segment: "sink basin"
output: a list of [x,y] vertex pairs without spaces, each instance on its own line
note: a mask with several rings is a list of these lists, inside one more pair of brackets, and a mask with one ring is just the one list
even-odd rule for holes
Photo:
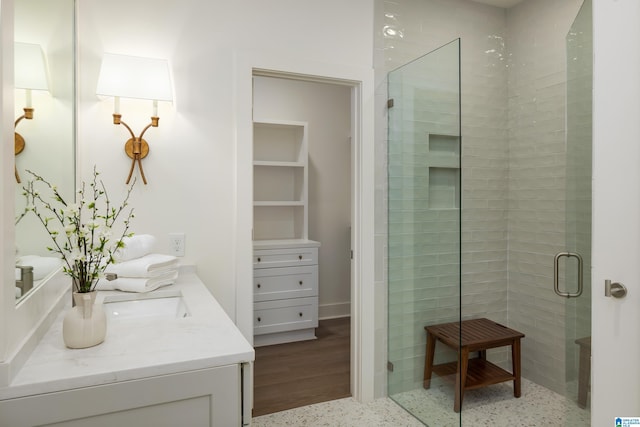
[[103,304],[103,308],[109,320],[120,320],[150,318],[180,318],[189,317],[190,313],[183,299],[182,295],[179,292],[153,296],[146,294],[135,294],[129,298],[127,295],[109,296],[105,297]]

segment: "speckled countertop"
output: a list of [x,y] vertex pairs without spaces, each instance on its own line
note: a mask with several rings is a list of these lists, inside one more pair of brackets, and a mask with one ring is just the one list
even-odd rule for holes
[[[190,317],[178,318],[142,318],[108,322],[106,341],[92,348],[71,350],[65,347],[62,336],[62,321],[65,309],[58,317],[9,386],[0,388],[0,400],[150,377],[254,361],[254,350],[194,272],[183,268],[175,284],[159,289],[148,294],[172,296],[180,292],[190,313]],[[123,294],[117,291],[100,291],[98,301],[110,295]]]

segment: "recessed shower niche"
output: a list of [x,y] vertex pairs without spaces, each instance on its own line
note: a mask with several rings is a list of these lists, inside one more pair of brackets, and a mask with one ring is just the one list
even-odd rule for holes
[[430,209],[455,209],[459,208],[460,193],[460,170],[459,166],[460,158],[460,139],[458,136],[435,134],[428,134],[428,155],[427,159],[429,179],[428,180],[428,205]]

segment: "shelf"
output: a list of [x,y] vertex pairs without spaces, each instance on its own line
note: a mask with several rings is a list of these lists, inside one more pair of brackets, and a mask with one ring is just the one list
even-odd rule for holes
[[299,162],[305,163],[307,156],[305,134],[306,128],[306,124],[297,122],[254,121],[254,161]]
[[298,206],[304,206],[304,202],[302,201],[254,201],[254,206],[259,207],[285,207],[289,206],[293,207]]
[[304,168],[305,164],[302,162],[275,161],[274,161],[254,161],[253,164],[254,166],[277,167],[281,167]]
[[253,239],[306,239],[308,235],[308,182],[308,174],[307,123],[290,121],[268,120],[254,120],[253,133],[253,199],[254,203],[253,218]]
[[254,166],[254,201],[262,202],[276,201],[297,202],[304,201],[306,196],[305,177],[305,168],[300,168],[260,166]]
[[254,223],[253,236],[254,240],[285,239],[297,239],[306,238],[304,226],[305,226],[304,216],[305,210],[304,204],[300,202],[282,202],[266,201],[264,202],[254,202]]
[[[514,380],[515,376],[511,373],[499,367],[492,363],[480,358],[475,358],[468,361],[468,367],[467,376],[464,389],[466,390],[478,388],[507,381]],[[443,379],[455,382],[457,370],[457,361],[433,366],[433,372]]]
[[276,249],[289,248],[314,247],[319,247],[321,246],[320,242],[315,241],[306,239],[256,239],[253,243],[254,250],[265,249],[271,249],[278,248]]

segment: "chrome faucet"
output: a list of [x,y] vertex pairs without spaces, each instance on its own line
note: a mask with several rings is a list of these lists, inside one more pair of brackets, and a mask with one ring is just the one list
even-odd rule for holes
[[20,279],[16,281],[16,287],[21,288],[21,295],[25,295],[33,286],[33,266],[17,266],[20,270]]

